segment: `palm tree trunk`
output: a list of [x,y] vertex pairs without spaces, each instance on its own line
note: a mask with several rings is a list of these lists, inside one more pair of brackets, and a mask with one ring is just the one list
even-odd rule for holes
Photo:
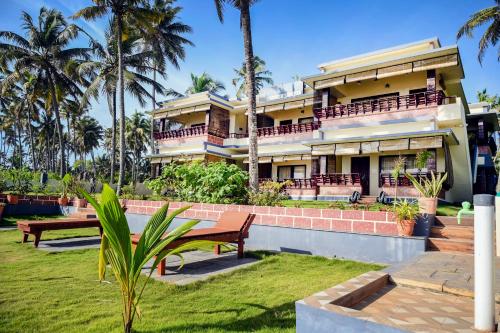
[[245,56],[246,78],[246,93],[248,97],[247,107],[248,111],[249,149],[249,183],[251,191],[257,191],[259,186],[258,179],[258,155],[257,132],[256,100],[255,85],[254,56],[253,51],[249,3],[248,0],[242,0],[240,9],[241,13],[241,26],[243,33]]
[[[150,136],[151,136],[150,140],[151,154],[155,153],[154,129],[155,122],[154,117],[152,112],[151,117],[151,131]],[[152,111],[153,113],[156,108],[156,94],[155,87],[153,84],[152,95]],[[156,85],[156,65],[155,63],[153,70],[153,80]]]
[[108,104],[112,118],[112,125],[111,152],[110,156],[111,166],[110,179],[109,183],[113,185],[114,179],[116,160],[116,91],[115,89],[111,95],[112,96],[108,96]]
[[97,180],[97,172],[95,160],[93,148],[90,152],[92,161],[93,168],[93,172],[94,182],[98,181]]
[[73,142],[71,134],[70,119],[69,110],[66,111],[67,130],[68,138],[67,152],[68,166],[70,163],[70,150],[71,148],[69,142]]
[[120,156],[119,177],[117,189],[117,194],[120,195],[122,187],[124,183],[125,173],[125,152],[126,154],[125,145],[125,116],[124,93],[123,58],[122,41],[122,18],[120,13],[118,13],[117,18],[117,35],[118,57],[118,83],[119,97],[120,119]]
[[59,109],[57,101],[57,97],[53,78],[52,77],[52,73],[48,72],[49,86],[51,95],[52,105],[56,120],[56,128],[58,137],[59,145],[59,149],[61,157],[60,162],[60,169],[59,173],[62,178],[65,174],[66,168],[65,149],[65,145],[62,128],[60,116]]
[[19,167],[21,168],[23,167],[22,146],[21,129],[22,129],[21,124],[21,119],[18,119],[17,126],[17,133],[18,139],[17,137],[18,145],[19,163]]
[[27,121],[28,132],[30,144],[30,149],[33,166],[34,171],[37,171],[38,167],[38,164],[35,155],[34,140],[32,126],[31,122],[33,110],[33,104],[30,102],[28,102],[28,123]]

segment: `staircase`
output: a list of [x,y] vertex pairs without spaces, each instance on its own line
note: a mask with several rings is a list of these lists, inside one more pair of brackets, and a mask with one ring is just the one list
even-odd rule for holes
[[473,242],[474,236],[474,229],[473,225],[474,221],[472,217],[462,218],[460,226],[457,222],[456,217],[436,216],[435,227],[434,225],[431,229],[430,235],[427,241],[427,250],[431,251],[454,252],[473,254],[474,250]]

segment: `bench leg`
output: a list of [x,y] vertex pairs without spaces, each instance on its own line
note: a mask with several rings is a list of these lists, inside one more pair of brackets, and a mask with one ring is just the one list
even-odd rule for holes
[[241,237],[239,240],[238,238],[238,259],[242,259],[244,255],[244,241]]
[[35,236],[34,245],[36,247],[38,247],[41,237],[42,232],[41,234],[41,232],[38,232],[33,235]]
[[23,238],[22,243],[26,243],[28,241],[29,233],[23,233]]
[[166,265],[166,259],[162,259],[164,260],[161,260],[157,267],[157,272],[159,276],[161,276],[165,275]]
[[219,244],[218,244],[214,246],[214,254],[219,255],[220,255],[220,249],[221,249]]

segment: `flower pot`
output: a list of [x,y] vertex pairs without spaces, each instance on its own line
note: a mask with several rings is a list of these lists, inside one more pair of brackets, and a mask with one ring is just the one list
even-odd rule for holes
[[7,202],[10,204],[14,205],[18,204],[19,196],[17,195],[12,194],[8,194],[7,197]]
[[420,197],[418,200],[419,206],[419,210],[421,214],[425,214],[434,215],[436,214],[438,198],[432,198]]
[[79,208],[86,208],[87,204],[87,200],[86,199],[82,199],[76,198],[74,200],[74,207]]
[[401,221],[397,221],[397,225],[398,235],[401,236],[412,236],[415,224],[415,221],[411,220],[403,220]]
[[58,204],[61,206],[67,206],[68,204],[69,199],[66,197],[60,197],[62,198],[58,198]]

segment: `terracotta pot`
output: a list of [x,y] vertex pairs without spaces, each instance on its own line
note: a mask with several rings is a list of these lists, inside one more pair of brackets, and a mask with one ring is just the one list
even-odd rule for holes
[[401,236],[412,236],[415,224],[415,221],[413,220],[403,220],[401,221],[397,221],[397,225],[398,235]]
[[19,196],[17,195],[12,194],[8,194],[7,197],[7,202],[10,204],[14,205],[18,204],[19,198]]
[[431,198],[421,197],[418,199],[419,207],[419,212],[423,214],[435,215],[436,214],[438,198]]
[[82,199],[76,198],[74,200],[74,207],[79,208],[86,208],[87,204],[87,200],[86,199]]
[[4,205],[0,205],[0,221],[2,220],[3,212],[5,208],[5,207]]
[[62,197],[58,198],[58,204],[61,206],[67,206],[68,204],[69,199],[66,197]]

